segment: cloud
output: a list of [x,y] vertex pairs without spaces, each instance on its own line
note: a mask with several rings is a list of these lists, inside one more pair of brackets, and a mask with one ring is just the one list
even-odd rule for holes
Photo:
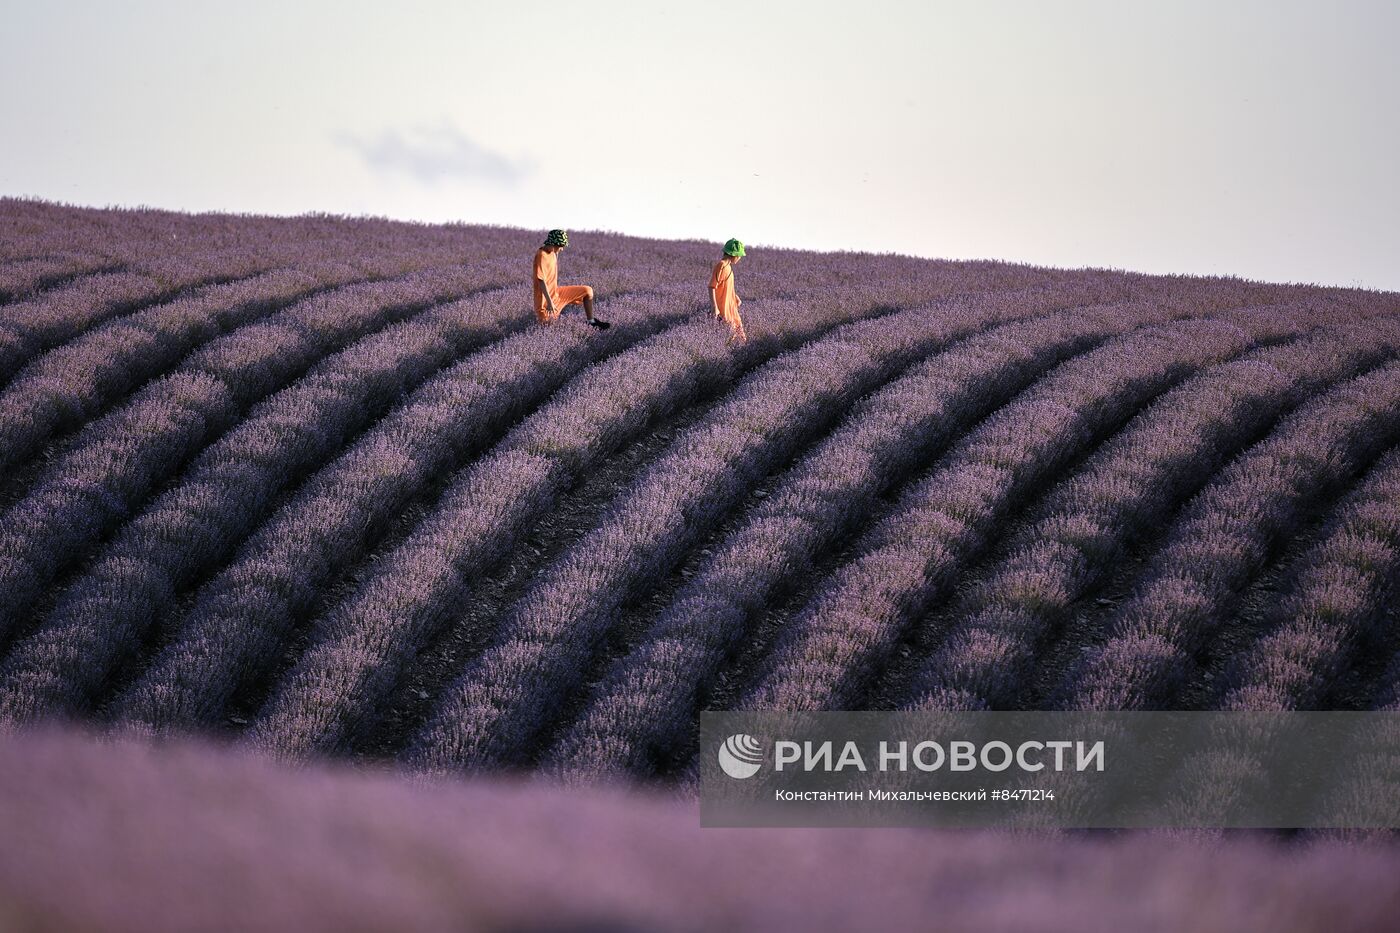
[[334,138],[338,144],[355,152],[373,172],[383,174],[404,174],[425,185],[434,186],[453,180],[479,180],[510,185],[517,184],[533,171],[534,166],[528,159],[508,157],[481,145],[452,124],[444,122],[434,127],[417,126],[406,130],[386,129],[376,137],[367,139],[344,133],[336,134]]

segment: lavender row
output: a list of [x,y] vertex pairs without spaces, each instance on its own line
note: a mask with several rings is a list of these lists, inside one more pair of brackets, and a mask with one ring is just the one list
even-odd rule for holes
[[1065,681],[1071,709],[1148,709],[1169,705],[1190,680],[1196,666],[1194,659],[1210,642],[1244,584],[1267,561],[1273,545],[1296,529],[1303,503],[1345,482],[1353,470],[1400,437],[1400,363],[1393,363],[1345,383],[1298,410],[1265,441],[1235,462],[1194,500],[1170,530],[1167,544],[1147,569],[1132,598],[1114,613],[1107,642],[1092,651]]
[[552,721],[569,692],[579,687],[591,668],[598,641],[614,624],[624,602],[673,568],[683,554],[741,498],[743,490],[818,434],[848,403],[927,354],[1026,308],[995,299],[959,302],[956,307],[912,311],[844,327],[826,339],[780,359],[764,368],[674,444],[626,493],[602,523],[566,553],[516,605],[488,648],[466,667],[419,739],[413,755],[434,768],[475,767],[520,762],[542,729]]
[[0,591],[7,595],[0,607],[0,643],[10,637],[17,618],[33,603],[42,589],[85,550],[135,510],[152,489],[236,421],[245,406],[275,390],[325,356],[412,313],[457,295],[479,281],[466,272],[449,274],[429,273],[381,284],[353,286],[315,297],[260,323],[244,327],[206,346],[175,372],[143,389],[126,405],[85,428],[71,449],[36,482],[29,494],[5,513],[0,531]]
[[[1366,717],[1349,744],[1337,753],[1337,759],[1347,770],[1347,778],[1323,802],[1329,813],[1342,815],[1337,824],[1366,825],[1380,807],[1393,805],[1395,790],[1394,774],[1400,773],[1400,758],[1379,749],[1394,748],[1400,728],[1396,715],[1382,717]],[[1396,652],[1382,673],[1370,709],[1375,712],[1400,715],[1400,652]],[[1363,533],[1369,541],[1376,533],[1390,535],[1394,525],[1393,513],[1397,499],[1392,490],[1382,506],[1387,516],[1373,520],[1362,519]],[[1393,597],[1397,585],[1392,564],[1391,577],[1386,585],[1391,603],[1384,608],[1391,622],[1396,618]],[[1382,461],[1384,472],[1394,475],[1396,454],[1392,453]],[[1379,833],[1382,842],[1389,844],[1393,841],[1393,830]],[[1361,832],[1334,831],[1333,834],[1353,837],[1369,835]],[[1387,559],[1393,559],[1395,538],[1389,537],[1390,547]],[[1386,634],[1391,645],[1395,633],[1393,627]],[[1360,819],[1347,819],[1353,813]]]
[[[1220,709],[1244,711],[1281,711],[1317,708],[1362,643],[1383,634],[1374,629],[1381,624],[1400,569],[1400,451],[1393,451],[1379,462],[1346,500],[1330,522],[1321,542],[1308,551],[1293,578],[1293,586],[1271,614],[1277,624],[1272,632],[1231,661],[1230,687],[1219,703]],[[1265,760],[1244,751],[1265,738],[1263,731],[1272,724],[1248,720],[1236,727],[1249,732],[1226,754],[1199,755],[1181,763],[1168,778],[1179,803],[1199,811],[1199,801],[1221,798],[1223,789],[1233,796],[1257,794],[1261,775],[1287,762]],[[1344,761],[1349,774],[1385,774],[1395,763],[1376,761],[1374,729],[1394,728],[1395,723],[1381,720],[1360,729],[1360,743]],[[1377,788],[1356,780],[1344,783],[1342,793],[1352,795],[1352,806],[1362,803]],[[1393,794],[1393,783],[1379,782],[1382,791]],[[1368,802],[1373,814],[1378,801]]]
[[[24,370],[0,396],[0,431],[11,439],[0,453],[0,470],[25,458],[55,433],[87,420],[136,386],[169,370],[190,352],[225,333],[254,322],[316,292],[364,280],[388,278],[404,260],[370,254],[350,265],[333,253],[308,259],[250,279],[203,288],[188,296],[142,310],[95,327],[77,339],[40,357]],[[518,257],[500,257],[493,251],[472,264],[478,281],[506,282],[520,265]],[[415,262],[447,264],[451,256],[432,253],[415,257]]]
[[7,262],[0,266],[0,303],[9,304],[33,297],[35,292],[67,282],[84,275],[120,272],[122,267],[101,256],[67,253],[65,254],[38,256]]
[[[232,284],[211,286],[189,296],[91,331],[81,339],[40,357],[10,383],[0,397],[0,433],[8,439],[0,454],[0,469],[9,468],[33,455],[43,443],[65,429],[84,422],[134,386],[166,372],[188,347],[201,338],[229,329],[305,294],[318,284],[315,278],[300,271],[276,271]],[[162,318],[180,315],[183,320],[153,322]]]
[[840,708],[853,702],[873,672],[885,662],[903,628],[947,591],[963,562],[988,547],[1008,511],[1085,448],[1132,416],[1138,408],[1200,367],[1227,359],[1261,341],[1306,328],[1302,315],[1265,311],[1221,315],[1219,319],[1163,325],[1120,338],[1061,367],[967,437],[937,468],[902,495],[893,513],[863,537],[855,559],[835,573],[831,583],[786,626],[759,680],[742,703],[747,707],[800,709]]
[[[1354,779],[1341,791],[1342,806],[1348,805],[1358,813],[1367,814],[1376,812],[1375,800],[1379,798],[1388,802],[1393,799],[1394,789],[1393,775],[1400,772],[1400,761],[1393,756],[1380,754],[1375,751],[1379,737],[1368,734],[1370,730],[1362,730],[1362,734],[1352,748],[1352,753],[1341,756],[1348,764]],[[1400,713],[1400,652],[1396,652],[1381,677],[1378,692],[1371,708],[1376,711],[1393,714]],[[1395,736],[1396,724],[1392,718],[1373,725],[1374,729],[1385,729],[1390,737]],[[1385,747],[1394,747],[1393,741],[1385,741]]]
[[[708,322],[693,324],[657,338],[618,360],[594,368],[574,391],[529,418],[487,458],[462,475],[444,495],[438,510],[401,547],[385,558],[377,573],[350,599],[318,624],[313,643],[255,726],[254,739],[284,752],[337,747],[392,687],[398,673],[425,640],[446,623],[452,606],[465,597],[472,569],[489,565],[582,471],[650,422],[785,348],[816,336],[848,315],[838,292],[834,301],[811,308],[770,301],[765,306],[766,325],[737,356],[724,349]],[[579,399],[597,399],[597,405],[578,404]]]
[[1381,678],[1379,689],[1372,708],[1381,711],[1400,712],[1400,652],[1397,652],[1388,665]]
[[134,599],[135,594],[174,594],[226,557],[270,511],[289,484],[334,455],[394,401],[466,351],[528,325],[518,308],[497,291],[439,307],[387,328],[318,364],[304,377],[251,409],[243,420],[199,455],[176,484],[124,527],[84,574],[74,581],[36,633],[18,646],[0,669],[0,718],[18,722],[48,713],[80,714],[96,688],[124,656],[138,650],[158,614],[160,600]]
[[1176,508],[1275,418],[1333,382],[1380,363],[1400,347],[1400,322],[1383,322],[1328,331],[1209,370],[1160,399],[1052,494],[1040,517],[1011,542],[1011,555],[958,601],[952,613],[955,623],[915,676],[911,706],[933,709],[1007,708],[1032,675],[1036,652],[1046,637],[1088,591],[1125,560],[1128,550],[1151,529],[1168,522]]
[[236,282],[263,274],[276,266],[277,262],[259,251],[247,248],[228,252],[197,252],[182,257],[158,253],[120,272],[80,276],[69,283],[0,309],[0,386],[5,386],[22,367],[41,353],[70,340],[103,321],[153,303],[169,300],[188,290],[202,286]]
[[1386,633],[1380,631],[1400,577],[1400,451],[1393,451],[1379,461],[1331,519],[1321,541],[1309,550],[1291,576],[1290,590],[1271,612],[1272,630],[1232,665],[1230,689],[1220,703],[1222,709],[1282,710],[1315,708],[1361,646]]
[[932,357],[855,407],[836,431],[794,467],[689,580],[631,650],[611,665],[579,717],[548,756],[552,768],[575,773],[644,773],[656,751],[687,734],[705,685],[785,580],[809,571],[818,553],[868,513],[878,497],[951,440],[1054,365],[1110,336],[1167,313],[1158,303],[1137,303],[1072,310],[1033,320],[1008,324],[968,339]]
[[0,386],[5,386],[24,365],[44,350],[76,335],[100,320],[169,294],[169,287],[150,275],[126,272],[99,274],[83,278],[47,294],[0,308]]

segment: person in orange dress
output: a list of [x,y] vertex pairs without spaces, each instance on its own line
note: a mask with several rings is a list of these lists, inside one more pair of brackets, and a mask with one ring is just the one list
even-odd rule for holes
[[734,267],[746,255],[743,243],[736,239],[731,239],[724,244],[722,256],[713,269],[709,285],[714,316],[723,319],[731,331],[729,341],[730,345],[746,343],[747,338],[739,311],[742,301],[737,294],[734,281]]
[[556,229],[550,231],[544,244],[535,254],[533,272],[534,305],[539,323],[547,325],[554,323],[564,308],[570,305],[581,303],[589,325],[601,329],[606,329],[611,326],[608,322],[597,319],[594,314],[594,290],[589,286],[559,286],[557,282],[557,253],[568,245],[567,231]]

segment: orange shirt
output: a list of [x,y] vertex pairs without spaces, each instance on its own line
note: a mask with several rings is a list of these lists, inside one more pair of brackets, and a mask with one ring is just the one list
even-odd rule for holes
[[709,287],[715,292],[716,303],[723,317],[727,319],[732,315],[738,315],[738,298],[735,286],[732,264],[724,260],[719,260],[713,269]]
[[556,308],[559,307],[557,279],[557,255],[540,248],[535,254],[532,281],[534,296],[535,306],[538,311],[546,310],[545,294],[540,285],[540,279],[544,280],[548,293]]

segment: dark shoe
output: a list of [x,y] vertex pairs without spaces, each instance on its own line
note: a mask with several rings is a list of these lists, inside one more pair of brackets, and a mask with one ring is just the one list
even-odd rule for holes
[[606,330],[612,326],[609,322],[603,321],[595,318],[588,321],[589,325],[602,330]]

